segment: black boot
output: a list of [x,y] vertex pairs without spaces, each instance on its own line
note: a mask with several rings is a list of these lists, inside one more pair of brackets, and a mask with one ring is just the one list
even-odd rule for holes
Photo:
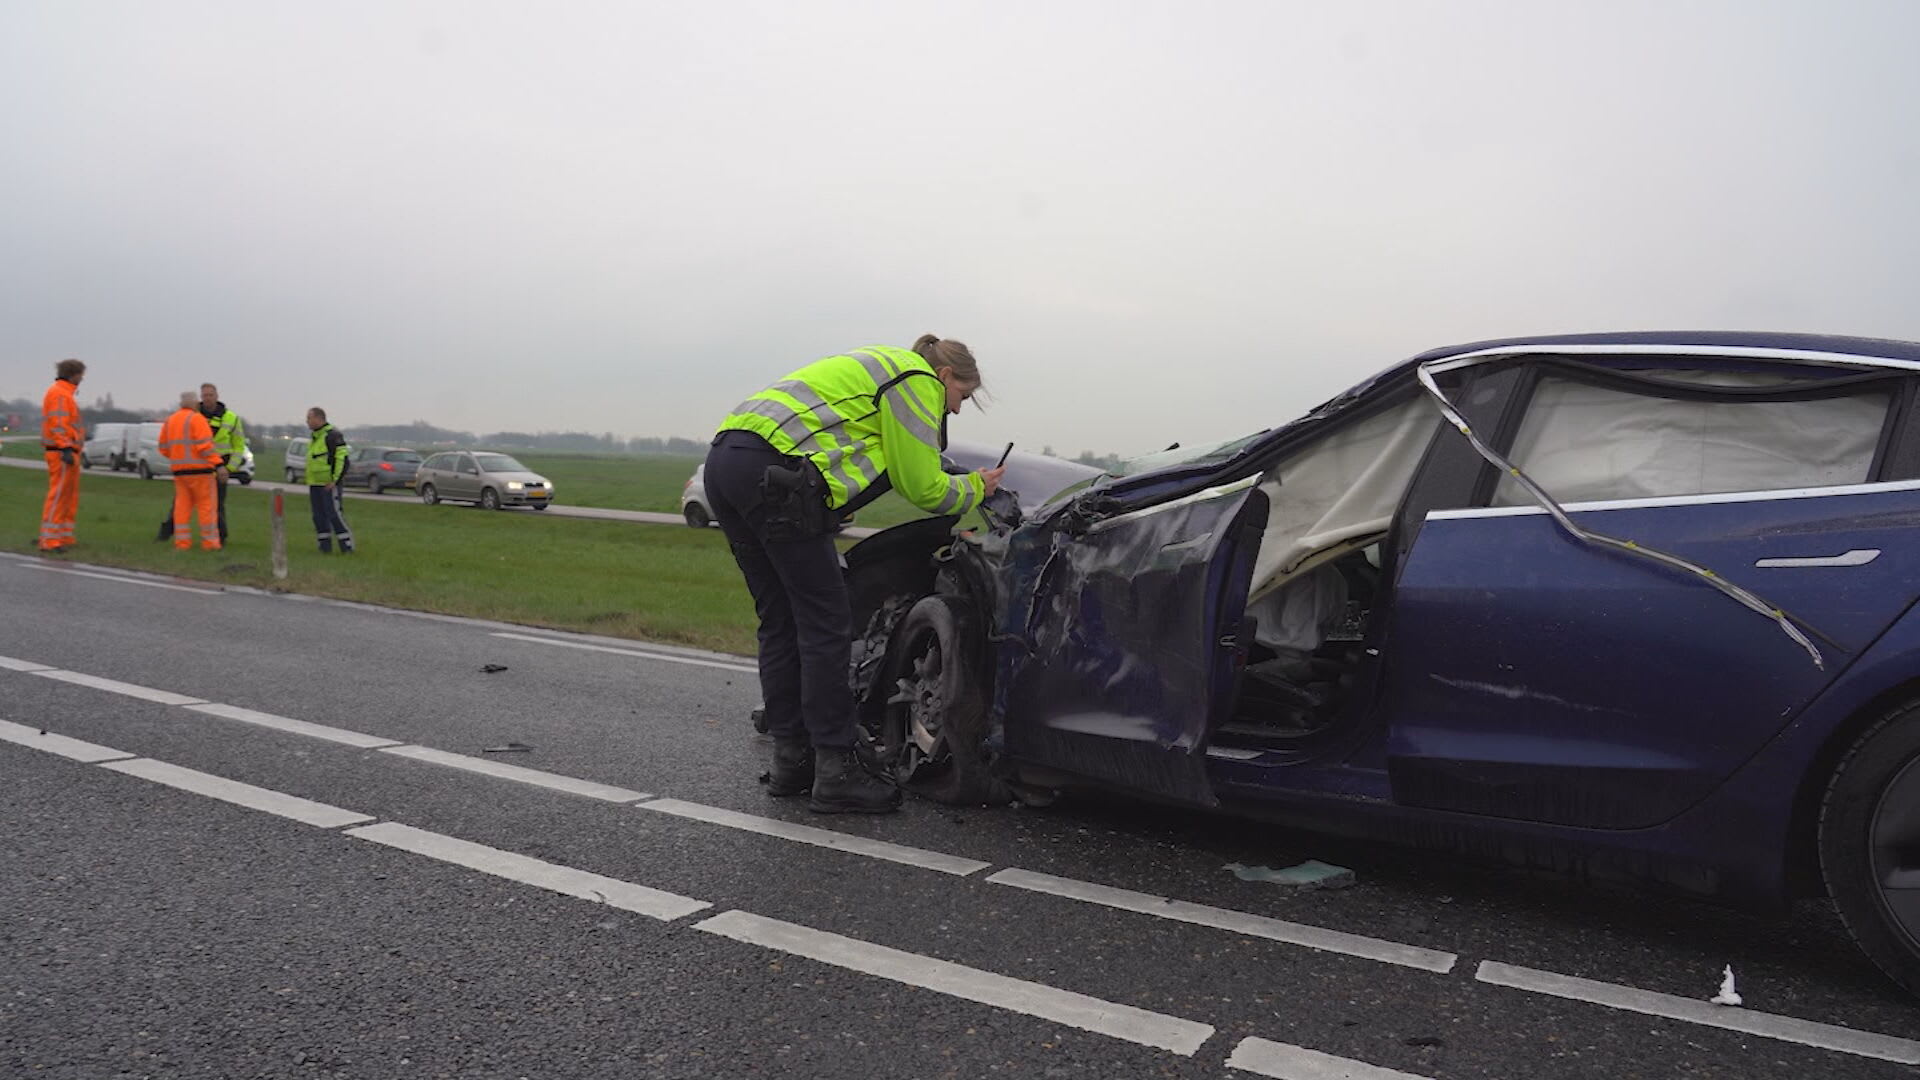
[[770,796],[781,797],[807,794],[815,783],[815,753],[805,736],[795,739],[776,739],[774,745],[774,757],[766,788]]
[[891,783],[871,775],[859,764],[852,747],[818,749],[815,777],[809,809],[818,813],[888,813],[897,810],[902,798],[900,790]]

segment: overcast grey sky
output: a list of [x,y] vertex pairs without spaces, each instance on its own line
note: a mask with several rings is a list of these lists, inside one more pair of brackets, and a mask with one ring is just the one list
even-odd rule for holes
[[323,403],[343,426],[423,419],[462,429],[574,429],[703,438],[737,400],[814,357],[932,331],[973,345],[994,399],[956,422],[957,438],[1129,453],[1276,425],[1391,362],[1434,345],[1507,334],[1674,327],[1807,330],[1920,339],[1920,123],[1920,2],[1799,2],[1028,2],[148,3],[0,0],[0,396],[39,396],[60,356],[90,363],[84,395],[161,408],[177,389],[211,378],[253,423],[296,422],[307,403]]

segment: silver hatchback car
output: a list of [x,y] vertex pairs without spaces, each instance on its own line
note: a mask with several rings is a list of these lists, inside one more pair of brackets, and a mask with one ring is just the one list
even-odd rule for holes
[[421,501],[429,505],[444,501],[470,502],[486,509],[500,509],[507,506],[528,506],[543,511],[552,503],[554,487],[546,478],[529,470],[512,457],[501,453],[481,451],[449,451],[432,455],[421,464],[415,477],[415,489]]

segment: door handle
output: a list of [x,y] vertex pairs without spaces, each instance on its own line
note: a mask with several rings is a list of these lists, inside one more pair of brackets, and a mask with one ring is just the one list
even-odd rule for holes
[[1881,549],[1854,549],[1838,555],[1828,556],[1767,558],[1758,560],[1754,565],[1758,568],[1846,567],[1854,567],[1866,565],[1876,560],[1881,553]]

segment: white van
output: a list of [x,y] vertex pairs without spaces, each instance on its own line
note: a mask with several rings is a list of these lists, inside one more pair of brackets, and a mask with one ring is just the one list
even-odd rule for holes
[[148,422],[138,425],[136,448],[132,456],[132,466],[142,480],[171,475],[171,463],[159,450],[159,437],[163,426],[162,422]]
[[103,464],[116,471],[132,467],[132,460],[136,449],[129,446],[129,442],[137,442],[138,424],[122,423],[100,423],[90,431],[81,451],[81,463],[84,469]]

